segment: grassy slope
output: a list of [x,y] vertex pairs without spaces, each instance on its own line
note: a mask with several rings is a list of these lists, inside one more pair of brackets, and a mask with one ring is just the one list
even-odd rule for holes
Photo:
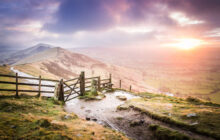
[[[10,67],[8,66],[0,66],[0,73],[3,74],[11,75],[15,75],[16,74],[10,71]],[[14,89],[16,88],[15,85],[9,84],[0,84],[0,89]],[[15,78],[4,77],[0,77],[0,81],[4,81],[15,82]],[[18,87],[19,89],[30,90],[33,88],[29,86],[18,85],[20,86]],[[11,92],[3,91],[5,92],[1,92],[0,95],[13,95],[16,93]],[[22,80],[19,80],[20,83]],[[18,93],[21,94],[25,94],[23,93]],[[30,94],[34,94],[32,93],[27,93]]]
[[159,140],[191,140],[193,139],[177,131],[170,130],[170,129],[159,126],[160,125],[151,124],[149,127],[149,128],[153,133],[155,137]]
[[[52,79],[59,80],[62,78],[60,77],[59,77],[53,74],[44,72],[43,70],[39,69],[39,67],[41,67],[42,66],[36,65],[38,66],[30,64],[29,64],[26,64],[22,65],[14,66],[14,68],[18,70],[33,76],[38,77],[40,74],[42,77],[43,78],[47,78]],[[37,67],[38,67],[37,69],[36,67]]]
[[[143,93],[140,95],[144,98],[133,99],[129,101],[125,104],[117,108],[121,109],[125,109],[131,107],[145,113],[153,118],[182,127],[183,127],[192,131],[217,138],[220,138],[220,119],[219,121],[220,115],[220,105],[216,104],[213,104],[209,102],[204,102],[194,98],[188,98],[188,100],[186,100],[179,98],[163,96],[158,94]],[[196,113],[196,117],[188,117],[186,116],[190,113]],[[191,125],[194,123],[198,123],[199,124]]]
[[153,67],[148,67],[145,72],[146,72],[145,80],[147,84],[153,87],[163,89],[164,87],[170,91],[178,96],[193,96],[208,100],[210,100],[213,102],[220,103],[220,70],[215,70],[214,72],[213,68],[211,68],[215,66],[201,66],[197,68],[197,65],[194,66],[185,66],[187,67],[182,66],[178,67],[179,66],[162,66],[157,68]]
[[122,139],[127,139],[123,135],[103,127],[99,125],[94,122],[90,122],[82,120],[73,114],[69,115],[69,119],[63,119],[66,114],[60,105],[56,105],[53,100],[43,100],[32,97],[24,97],[17,99],[10,97],[0,97],[0,117],[1,115],[0,124],[0,139],[100,139],[98,138],[105,139],[113,139],[117,140]]
[[[124,139],[128,139],[119,133],[104,127],[93,122],[89,122],[78,118],[75,114],[68,114],[70,116],[69,119],[64,119],[64,117],[67,113],[63,111],[62,105],[55,104],[53,103],[58,103],[52,100],[45,100],[23,95],[19,98],[15,98],[13,93],[2,92],[0,98],[0,139],[60,139],[113,139],[117,140]],[[11,74],[9,67],[0,67],[0,72],[6,74]],[[2,83],[1,88],[15,88],[8,85],[3,85]],[[15,79],[5,78],[7,79],[0,79],[0,80],[4,80],[11,81]],[[3,95],[12,95],[14,96],[1,96]],[[29,88],[27,87],[21,87],[24,88]]]

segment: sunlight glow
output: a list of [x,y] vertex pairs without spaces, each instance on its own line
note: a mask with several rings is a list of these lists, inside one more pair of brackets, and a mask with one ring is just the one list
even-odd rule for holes
[[203,44],[203,41],[198,39],[185,38],[183,39],[179,39],[178,38],[177,43],[168,44],[165,46],[169,46],[179,48],[185,50],[193,49],[194,48],[199,46]]

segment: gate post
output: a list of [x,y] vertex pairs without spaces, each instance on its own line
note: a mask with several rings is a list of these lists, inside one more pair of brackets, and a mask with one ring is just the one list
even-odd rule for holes
[[41,95],[41,76],[39,76],[39,84],[37,97],[40,97]]
[[109,79],[110,85],[112,82],[112,76],[113,75],[109,74]]
[[60,101],[64,101],[64,92],[63,79],[61,79],[60,83],[60,87],[58,88],[60,88],[58,100]]
[[100,75],[98,78],[98,91],[100,91],[101,90],[100,85],[100,81],[101,83]]
[[16,97],[18,97],[19,96],[18,91],[18,73],[16,73]]
[[80,75],[80,96],[86,95],[85,94],[85,74],[83,70]]

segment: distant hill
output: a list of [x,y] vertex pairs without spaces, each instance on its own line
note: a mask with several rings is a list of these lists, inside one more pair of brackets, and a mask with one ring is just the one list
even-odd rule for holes
[[79,52],[77,53],[85,54],[98,60],[101,60],[109,63],[123,66],[136,68],[143,69],[149,65],[153,64],[170,63],[180,63],[178,64],[191,62],[196,63],[202,63],[205,61],[219,61],[220,63],[220,47],[204,47],[198,48],[191,50],[182,50],[174,48],[168,47],[148,47],[150,46],[142,47],[128,47],[124,46],[126,47],[98,47],[78,48],[74,48],[70,49],[70,51]]
[[3,53],[5,54],[3,58],[2,56],[0,59],[0,64],[13,64],[20,60],[29,56],[31,56],[40,52],[42,52],[53,47],[53,46],[46,44],[38,44],[34,46],[29,48],[17,51],[16,51],[11,52],[7,51]]
[[160,47],[162,48],[148,46],[144,47],[125,47],[110,47],[76,48],[70,50],[84,54],[85,54],[98,60],[101,60],[105,62],[129,68],[136,69],[142,72],[142,77],[145,82],[145,86],[148,85],[157,89],[162,92],[172,93],[176,96],[181,97],[193,96],[218,103],[220,103],[220,47],[212,47],[206,46],[195,48],[191,50],[183,50],[175,48],[169,47]]
[[62,79],[60,78],[69,79],[75,77],[79,75],[81,71],[85,71],[86,77],[95,76],[101,76],[106,79],[109,76],[110,72],[113,76],[114,83],[118,86],[119,83],[118,83],[121,78],[123,83],[124,88],[128,89],[131,84],[136,90],[142,91],[140,90],[146,90],[146,86],[143,81],[142,73],[136,70],[127,68],[106,63],[104,63],[82,54],[71,52],[67,50],[57,47],[56,48],[52,48],[47,50],[28,57],[21,60],[14,64],[14,67],[22,71],[36,76],[41,75],[45,77],[48,77],[56,79]]

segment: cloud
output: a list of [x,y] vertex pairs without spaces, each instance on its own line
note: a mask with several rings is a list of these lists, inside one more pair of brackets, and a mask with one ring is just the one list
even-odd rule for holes
[[114,22],[113,18],[108,11],[105,1],[95,0],[64,0],[59,9],[55,15],[55,19],[58,20],[54,23],[50,23],[45,25],[45,29],[56,32],[65,32],[65,33],[82,30],[98,30],[110,26],[115,23]]
[[205,22],[201,20],[191,19],[187,17],[183,14],[182,13],[174,12],[175,13],[171,13],[170,16],[170,17],[178,22],[181,26],[192,25],[201,24]]
[[175,23],[169,17],[166,10],[166,6],[161,4],[154,0],[106,0],[102,1],[98,0],[64,0],[59,9],[54,16],[57,21],[53,23],[49,23],[44,26],[44,29],[48,30],[52,32],[67,33],[90,30],[92,31],[97,30],[105,30],[110,28],[114,28],[116,26],[124,26],[122,25],[128,26],[140,24],[163,23],[167,25],[171,25]]
[[220,25],[220,18],[216,18],[219,16],[220,10],[220,1],[218,0],[181,0],[175,1],[177,0],[165,0],[164,2],[169,6],[170,10],[171,11],[178,12],[182,12],[186,14],[186,16],[190,18],[202,20],[206,22],[206,26],[215,27],[219,27]]
[[[220,19],[218,18],[220,11],[220,0],[138,0],[21,0],[0,0],[0,36],[0,46],[2,42],[15,45],[19,43],[26,44],[30,44],[34,42],[41,41],[58,42],[62,47],[62,43],[69,42],[69,47],[71,44],[78,45],[88,45],[95,46],[100,45],[123,45],[128,45],[151,40],[160,42],[161,41],[166,41],[175,37],[206,38],[219,38]],[[76,35],[83,32],[86,33],[79,36]],[[209,33],[210,30],[217,31],[213,33]],[[17,38],[14,40],[9,38]]]
[[54,14],[54,18],[56,22],[45,24],[44,29],[48,30],[52,32],[63,33],[71,33],[79,31],[83,31],[106,30],[110,28],[114,28],[116,26],[134,26],[139,25],[143,26],[143,24],[147,25],[152,24],[159,26],[165,26],[173,28],[176,28],[178,25],[183,26],[187,25],[188,27],[194,25],[201,24],[205,24],[201,26],[212,28],[220,26],[220,19],[216,18],[220,12],[220,1],[218,0],[178,0],[100,0],[64,0],[61,4],[58,11]]
[[6,46],[19,46],[17,45],[22,46],[26,44],[31,44],[30,42],[35,38],[37,33],[42,32],[41,29],[43,26],[44,22],[51,20],[52,16],[52,14],[56,11],[59,6],[59,2],[56,0],[5,0],[1,0],[0,3],[0,21],[1,19],[0,26],[0,45],[3,44]]

